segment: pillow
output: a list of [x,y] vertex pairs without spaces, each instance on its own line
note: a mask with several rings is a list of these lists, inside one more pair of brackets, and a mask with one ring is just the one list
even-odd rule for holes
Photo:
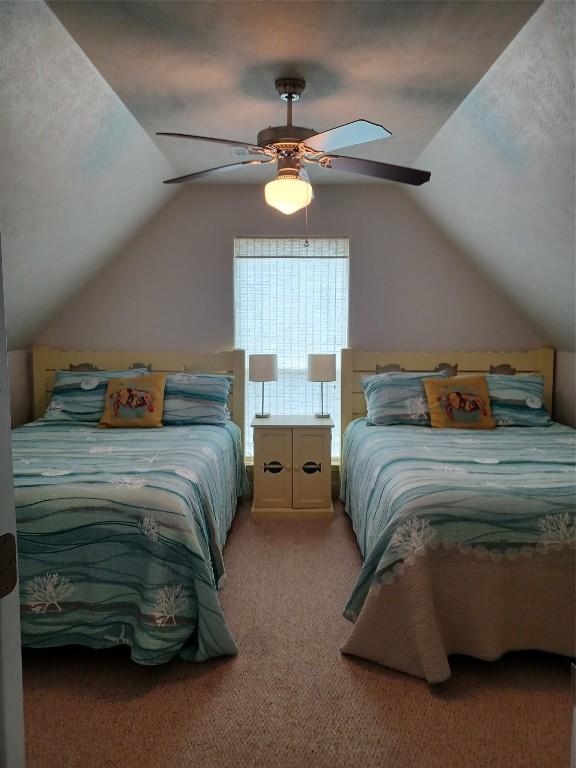
[[424,384],[430,412],[431,425],[435,428],[485,429],[491,429],[496,426],[491,411],[488,387],[484,376],[470,377],[462,376],[441,380],[425,379]]
[[553,423],[544,404],[544,380],[543,376],[500,375],[490,374],[486,376],[493,415],[498,426],[548,426]]
[[51,400],[43,416],[43,421],[64,421],[85,422],[97,424],[102,416],[104,408],[107,384],[110,379],[141,376],[147,373],[145,367],[127,370],[82,372],[62,370],[56,370]]
[[175,425],[204,424],[223,424],[230,420],[230,415],[227,403],[233,379],[230,375],[218,375],[183,373],[167,375],[164,397],[164,411],[163,422],[166,426]]
[[386,425],[407,424],[425,426],[430,426],[430,416],[423,383],[424,378],[447,378],[447,373],[443,372],[429,372],[407,373],[392,372],[362,377],[362,384],[367,404],[368,423],[372,425]]
[[163,402],[166,374],[151,374],[143,376],[120,379],[111,379],[108,383],[104,413],[99,423],[99,427],[131,428],[136,427],[142,428],[155,427],[162,427]]

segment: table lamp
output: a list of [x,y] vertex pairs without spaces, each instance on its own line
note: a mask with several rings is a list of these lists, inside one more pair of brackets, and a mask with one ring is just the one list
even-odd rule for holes
[[321,412],[314,415],[319,418],[328,418],[330,414],[324,412],[323,393],[323,383],[336,380],[336,354],[308,354],[308,360],[307,377],[308,381],[321,382]]
[[261,412],[254,415],[259,418],[268,418],[270,414],[264,412],[264,383],[277,380],[277,354],[253,354],[249,356],[249,380],[252,382],[262,382],[262,391]]

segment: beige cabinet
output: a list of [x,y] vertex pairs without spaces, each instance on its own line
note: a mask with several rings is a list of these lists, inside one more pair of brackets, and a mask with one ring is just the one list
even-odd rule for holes
[[265,419],[255,418],[252,423],[254,430],[254,496],[251,516],[256,519],[292,518],[309,519],[327,519],[332,517],[331,490],[331,432],[333,421],[305,416],[301,417],[272,417]]

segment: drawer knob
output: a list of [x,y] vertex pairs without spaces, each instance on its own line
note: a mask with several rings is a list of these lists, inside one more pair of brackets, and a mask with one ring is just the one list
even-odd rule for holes
[[307,474],[321,473],[322,469],[322,465],[323,464],[311,461],[308,461],[302,466],[302,470]]

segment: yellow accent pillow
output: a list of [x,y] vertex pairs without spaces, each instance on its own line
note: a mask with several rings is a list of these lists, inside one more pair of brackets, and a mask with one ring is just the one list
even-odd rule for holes
[[430,413],[431,426],[437,428],[480,429],[491,429],[496,426],[491,410],[489,393],[485,377],[481,376],[473,377],[462,377],[423,379]]
[[166,375],[162,373],[121,379],[111,379],[108,383],[106,395],[104,412],[99,424],[100,427],[133,428],[162,427],[162,421]]

